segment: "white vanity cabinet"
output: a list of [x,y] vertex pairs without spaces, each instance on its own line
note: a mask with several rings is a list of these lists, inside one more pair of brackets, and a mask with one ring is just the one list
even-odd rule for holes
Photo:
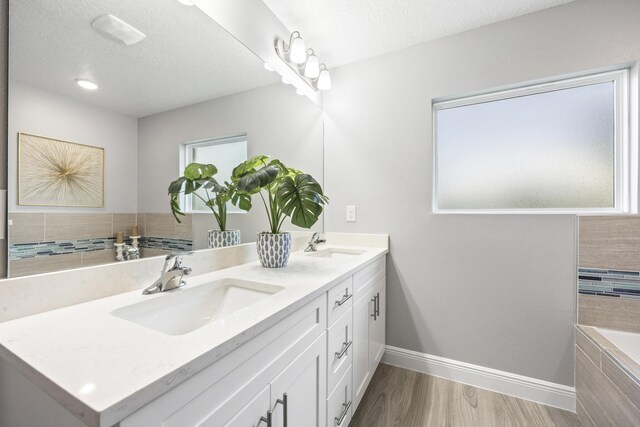
[[385,349],[386,290],[385,259],[381,258],[366,267],[354,275],[354,296],[355,300],[353,310],[353,345],[354,349],[353,358],[353,412],[357,408],[382,357]]
[[385,258],[381,257],[359,270],[352,276],[328,292],[328,316],[329,324],[327,332],[328,343],[327,354],[328,367],[327,427],[347,427],[384,353],[385,345],[386,291]]
[[[220,329],[220,347],[209,347],[205,344],[178,368],[160,377],[147,387],[133,392],[111,407],[84,417],[84,413],[72,406],[68,412],[54,395],[33,384],[18,372],[11,369],[3,370],[6,360],[0,360],[0,372],[5,379],[0,390],[0,425],[29,427],[43,424],[40,420],[45,420],[48,427],[92,426],[143,427],[347,427],[382,357],[385,347],[385,258],[383,253],[348,273],[342,271],[341,278],[325,291],[318,290],[304,305],[298,299],[274,314],[277,318],[266,324],[258,324],[242,333],[230,332],[227,338]],[[155,337],[161,341],[169,353],[189,339],[185,336]],[[161,361],[165,354],[161,353],[157,356]]]
[[254,426],[285,426],[285,417],[289,426],[324,426],[326,414],[326,293],[311,303],[298,310],[185,382],[169,391],[120,422],[120,427],[133,427]]

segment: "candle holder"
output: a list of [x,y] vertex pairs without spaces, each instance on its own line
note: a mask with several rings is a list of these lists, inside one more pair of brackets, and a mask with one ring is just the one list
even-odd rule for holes
[[132,241],[132,246],[137,249],[138,249],[139,241],[139,239],[142,237],[139,235],[135,236],[129,236]]
[[116,260],[119,261],[124,261],[123,252],[124,243],[114,243],[114,245],[116,248]]

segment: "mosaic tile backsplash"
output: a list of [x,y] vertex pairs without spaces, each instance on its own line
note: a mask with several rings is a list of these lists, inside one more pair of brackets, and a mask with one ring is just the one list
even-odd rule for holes
[[[56,241],[11,244],[9,248],[10,260],[17,260],[83,252],[90,252],[114,249],[115,238],[112,237],[102,238]],[[193,246],[192,241],[190,240],[160,237],[143,236],[140,240],[139,247],[144,248],[150,248],[168,250],[191,251]],[[125,243],[131,244],[131,241],[125,239]]]
[[640,299],[640,272],[634,271],[587,268],[578,268],[578,289],[580,294],[635,299]]

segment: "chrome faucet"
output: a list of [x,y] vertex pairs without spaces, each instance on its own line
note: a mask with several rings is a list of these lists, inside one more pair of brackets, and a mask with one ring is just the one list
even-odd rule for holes
[[182,264],[182,259],[183,255],[189,255],[193,252],[182,252],[178,253],[171,253],[166,256],[164,265],[161,273],[161,277],[152,285],[143,290],[143,295],[148,295],[175,289],[185,285],[187,283],[183,280],[183,276],[191,274],[192,270],[190,267],[184,266]]
[[127,245],[125,244],[123,247],[123,256],[124,260],[132,260],[139,259],[140,257],[140,253],[138,248],[133,246]]
[[324,243],[327,241],[324,239],[320,239],[320,234],[316,232],[314,232],[308,245],[305,249],[304,251],[307,252],[313,252],[317,251],[317,245],[322,244],[320,243]]

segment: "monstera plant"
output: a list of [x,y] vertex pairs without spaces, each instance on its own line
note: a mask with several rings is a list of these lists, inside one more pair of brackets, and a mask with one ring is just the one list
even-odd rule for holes
[[281,228],[286,218],[290,218],[291,224],[308,229],[315,224],[323,210],[323,205],[328,202],[319,183],[310,175],[295,169],[287,167],[278,159],[273,159],[265,155],[258,155],[247,160],[236,167],[233,171],[232,180],[236,187],[236,195],[238,202],[247,203],[246,198],[256,195],[260,197],[266,212],[269,224],[269,231],[258,234],[257,248],[259,259],[264,267],[282,267],[286,265],[289,257],[292,236],[288,233],[281,233]]
[[190,195],[199,199],[211,210],[220,230],[209,230],[209,248],[236,245],[240,243],[240,230],[226,230],[228,201],[245,211],[251,209],[251,197],[245,193],[238,193],[234,182],[227,182],[220,184],[214,177],[219,170],[212,164],[192,163],[184,169],[184,174],[169,185],[170,207],[177,222],[181,224],[181,218],[186,214],[181,210],[179,200],[181,194]]

